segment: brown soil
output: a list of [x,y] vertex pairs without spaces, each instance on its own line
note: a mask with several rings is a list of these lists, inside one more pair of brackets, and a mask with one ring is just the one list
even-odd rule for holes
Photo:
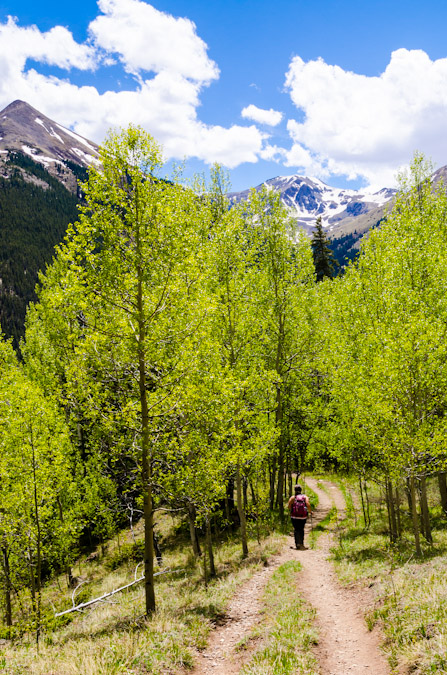
[[[207,649],[198,655],[194,675],[236,675],[250,656],[250,650],[238,651],[237,646],[247,639],[252,629],[261,619],[262,595],[269,578],[277,567],[290,560],[299,560],[304,568],[297,576],[298,591],[316,610],[316,626],[319,636],[319,641],[315,651],[322,675],[350,675],[354,674],[387,675],[391,672],[379,647],[380,639],[376,632],[368,632],[363,615],[372,598],[363,593],[342,587],[337,580],[329,555],[334,536],[332,532],[320,536],[316,548],[300,551],[291,548],[294,544],[292,535],[288,539],[287,546],[281,554],[272,559],[269,565],[253,575],[251,579],[241,587],[229,606],[223,623],[212,632]],[[338,517],[342,519],[345,503],[341,492],[334,484],[322,481],[323,490],[318,487],[317,481],[307,478],[307,483],[319,496],[319,506],[313,516],[313,523],[308,522],[306,529],[308,535],[311,527],[325,518],[333,504],[337,507]]]

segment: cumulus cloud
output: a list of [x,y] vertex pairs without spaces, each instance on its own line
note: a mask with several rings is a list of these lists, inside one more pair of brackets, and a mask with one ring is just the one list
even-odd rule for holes
[[[77,44],[69,30],[61,26],[57,26],[46,32],[42,33],[36,26],[20,27],[16,18],[10,16],[4,24],[0,24],[0,52],[4,69],[1,74],[5,75],[5,71],[19,73],[23,70],[28,59],[32,59],[39,62],[58,66],[64,69],[76,68],[84,70],[95,68],[96,62],[96,55],[94,49],[89,45]],[[5,68],[6,62],[9,67]]]
[[244,118],[250,119],[258,123],[267,125],[272,126],[277,126],[281,121],[283,117],[283,113],[272,109],[267,110],[259,108],[252,104],[251,104],[242,110],[241,115]]
[[[168,158],[196,157],[207,162],[218,161],[231,168],[243,162],[256,162],[268,137],[253,125],[224,127],[207,125],[201,122],[197,115],[202,89],[219,76],[218,66],[207,56],[207,46],[197,34],[195,25],[187,19],[173,17],[140,0],[98,0],[100,14],[89,25],[89,40],[82,44],[76,43],[68,29],[58,26],[43,34],[36,26],[21,27],[14,18],[0,25],[0,106],[6,106],[15,98],[23,99],[52,118],[88,138],[101,142],[110,126],[125,126],[131,121],[144,127],[161,143]],[[111,90],[101,93],[93,86],[77,86],[65,78],[40,73],[38,63],[44,63],[68,70],[73,68],[89,70],[114,64],[118,60],[126,72],[133,76],[133,88],[126,90]]]
[[327,64],[321,59],[305,63],[298,55],[293,59],[286,75],[286,86],[293,102],[303,115],[303,121],[288,120],[288,128],[293,144],[286,161],[289,166],[296,166],[323,177],[333,174],[345,175],[351,178],[363,178],[370,184],[378,187],[391,184],[397,169],[408,162],[414,150],[421,150],[438,163],[445,164],[447,157],[447,58],[432,61],[422,50],[398,49],[392,53],[389,65],[380,76],[370,77],[343,70],[339,67]]
[[205,83],[217,78],[219,73],[217,66],[207,55],[207,46],[197,34],[195,24],[186,18],[177,18],[156,9],[152,6],[138,0],[99,0],[98,5],[103,14],[91,22],[89,30],[96,44],[107,52],[117,53],[128,72],[137,73],[144,71],[160,72],[165,70],[176,73],[194,81]]

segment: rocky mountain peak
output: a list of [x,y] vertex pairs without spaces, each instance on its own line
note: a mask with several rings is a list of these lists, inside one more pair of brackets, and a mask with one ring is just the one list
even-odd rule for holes
[[[395,190],[386,188],[374,193],[363,190],[357,190],[334,188],[326,184],[319,179],[296,175],[289,176],[278,176],[267,181],[254,189],[259,190],[264,186],[279,193],[282,201],[298,225],[310,232],[314,227],[317,217],[321,217],[323,225],[331,231],[339,228],[344,221],[349,221],[384,206],[395,195]],[[229,196],[232,201],[238,202],[248,198],[249,190],[237,193],[231,193]]]
[[94,143],[57,123],[41,113],[26,102],[19,100],[15,100],[0,112],[0,157],[7,157],[11,151],[19,152],[29,156],[35,161],[41,164],[70,190],[75,192],[77,187],[76,176],[67,163],[72,163],[85,168],[98,162],[98,146]]

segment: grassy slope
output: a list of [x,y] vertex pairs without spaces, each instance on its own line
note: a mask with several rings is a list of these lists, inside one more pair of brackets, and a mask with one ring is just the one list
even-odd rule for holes
[[[280,551],[284,544],[284,536],[276,533],[268,534],[259,546],[255,540],[250,540],[250,554],[247,560],[242,560],[240,544],[236,536],[230,536],[216,548],[217,578],[206,587],[203,581],[203,564],[197,564],[190,552],[189,544],[182,534],[176,534],[175,522],[166,515],[156,528],[162,532],[163,567],[180,571],[158,577],[156,588],[158,611],[150,621],[144,620],[144,602],[142,586],[138,585],[83,614],[72,614],[64,627],[62,619],[45,632],[38,651],[31,634],[12,644],[6,642],[0,645],[0,669],[11,675],[26,672],[35,675],[97,675],[159,673],[175,673],[192,666],[195,650],[205,647],[208,634],[216,620],[224,613],[226,605],[239,586],[264,564],[268,557]],[[122,533],[119,548],[117,539],[109,543],[107,553],[102,559],[89,562],[81,560],[74,570],[75,575],[90,581],[81,587],[77,601],[97,597],[132,580],[135,572],[135,562],[129,554],[132,550],[129,533]],[[51,603],[59,611],[70,607],[72,591],[67,591],[64,577],[53,581],[45,592],[46,604]],[[137,531],[137,541],[143,534]]]
[[[423,556],[419,559],[415,557],[413,541],[409,533],[399,545],[391,546],[388,539],[386,510],[380,506],[378,490],[372,490],[372,523],[369,531],[364,531],[358,509],[356,515],[357,525],[352,510],[339,539],[339,544],[334,553],[338,573],[344,583],[354,582],[374,588],[376,595],[376,603],[366,617],[370,628],[377,622],[381,625],[385,638],[385,649],[394,673],[410,672],[422,674],[447,672],[447,538],[446,523],[435,506],[438,500],[433,483],[431,499],[433,505],[432,516],[434,545],[423,544]],[[354,486],[345,485],[354,492]]]
[[[38,650],[31,633],[12,643],[0,643],[0,670],[12,675],[26,672],[35,675],[111,675],[117,673],[136,674],[151,673],[155,675],[184,672],[193,666],[195,650],[205,647],[209,632],[224,614],[228,602],[242,584],[272,556],[284,548],[285,538],[280,530],[289,531],[289,522],[265,535],[260,545],[251,537],[249,559],[242,560],[240,543],[237,535],[225,535],[215,547],[218,577],[205,586],[203,579],[203,562],[197,563],[191,553],[189,541],[178,527],[178,521],[165,514],[159,517],[156,531],[160,533],[163,556],[162,568],[175,571],[157,578],[156,592],[158,611],[149,622],[144,617],[144,602],[142,585],[135,586],[83,614],[70,613],[69,618],[53,619],[53,611],[49,611],[50,620]],[[265,673],[282,674],[300,672],[310,675],[317,671],[309,646],[317,639],[312,624],[313,611],[298,599],[294,581],[299,571],[299,562],[284,564],[275,571],[265,591],[263,617],[246,643],[255,638],[260,648],[247,665],[246,674]],[[76,595],[76,604],[98,596],[132,581],[141,552],[142,524],[133,529],[138,544],[134,544],[129,531],[107,544],[105,556],[79,560],[73,572],[88,583],[82,585]],[[69,608],[72,603],[72,590],[67,590],[65,579],[61,577],[52,581],[45,590],[45,604],[54,606],[54,612]],[[317,502],[317,496],[310,494],[313,507]]]

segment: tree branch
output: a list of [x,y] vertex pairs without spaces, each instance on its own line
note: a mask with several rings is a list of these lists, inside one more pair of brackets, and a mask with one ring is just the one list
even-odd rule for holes
[[[55,617],[59,617],[75,611],[81,611],[85,608],[91,605],[101,601],[138,583],[145,580],[144,575],[127,584],[121,587],[110,592],[106,593],[99,597],[84,603],[82,603],[67,610],[55,614]],[[181,570],[174,570],[166,569],[161,571],[154,574],[154,577],[157,576],[175,571],[183,571]]]

